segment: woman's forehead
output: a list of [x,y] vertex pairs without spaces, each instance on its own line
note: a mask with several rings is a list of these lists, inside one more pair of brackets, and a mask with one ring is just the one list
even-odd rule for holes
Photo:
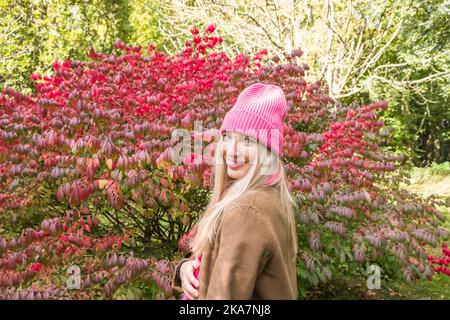
[[230,131],[225,131],[224,133],[231,136],[244,137],[250,137],[249,135],[241,133],[242,132]]

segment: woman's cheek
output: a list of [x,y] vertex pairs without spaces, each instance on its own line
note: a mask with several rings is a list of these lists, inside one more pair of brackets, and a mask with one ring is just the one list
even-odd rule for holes
[[251,164],[255,163],[256,159],[256,157],[257,147],[253,146],[247,149],[246,159],[249,164]]
[[243,169],[244,172],[243,173],[244,176],[249,170],[251,165],[250,164],[246,164]]
[[221,146],[221,147],[220,151],[222,156],[225,158],[226,154],[226,143],[223,143]]

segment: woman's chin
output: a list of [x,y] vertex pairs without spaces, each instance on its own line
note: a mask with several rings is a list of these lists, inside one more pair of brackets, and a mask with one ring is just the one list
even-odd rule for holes
[[245,175],[245,170],[244,172],[243,168],[239,168],[238,170],[235,170],[229,167],[227,169],[227,175],[232,179],[237,180],[241,178]]

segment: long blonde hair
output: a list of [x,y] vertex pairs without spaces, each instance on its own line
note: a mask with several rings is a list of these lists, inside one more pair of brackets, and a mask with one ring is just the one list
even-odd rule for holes
[[[265,145],[257,142],[258,150],[256,160],[247,172],[245,176],[231,184],[226,171],[227,167],[221,151],[221,146],[223,142],[223,136],[221,136],[216,144],[214,158],[212,179],[214,179],[212,195],[209,203],[205,211],[197,223],[195,233],[190,242],[191,250],[193,254],[198,256],[212,244],[220,229],[221,225],[221,218],[224,211],[237,199],[246,192],[264,187],[275,187],[278,192],[279,205],[284,215],[284,223],[291,236],[291,243],[285,244],[291,247],[292,258],[297,256],[297,242],[296,221],[293,207],[297,205],[290,193],[288,186],[288,182],[283,162],[276,154],[267,149]],[[267,185],[268,172],[274,172],[272,181]]]

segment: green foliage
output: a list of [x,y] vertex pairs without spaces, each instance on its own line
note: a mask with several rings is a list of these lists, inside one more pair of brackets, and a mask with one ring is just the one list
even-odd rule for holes
[[113,51],[113,41],[118,38],[128,41],[131,30],[129,23],[130,6],[128,1],[99,0],[87,1],[65,0],[61,1],[1,0],[0,5],[0,14],[2,18],[0,22],[0,87],[11,87],[29,92],[34,88],[29,76],[36,71],[47,74],[50,70],[51,64],[56,60],[72,59],[85,60],[88,49],[92,46],[106,53]]
[[163,15],[171,13],[164,12],[160,5],[160,1],[148,0],[133,0],[128,2],[131,9],[129,20],[129,26],[131,30],[129,42],[130,43],[146,46],[150,43],[154,43],[157,49],[163,52],[172,51],[175,49],[172,44],[171,39],[166,39],[158,26],[162,23],[159,18]]
[[379,72],[377,77],[367,76],[367,87],[359,95],[350,97],[367,101],[383,98],[390,102],[390,107],[381,114],[381,119],[389,126],[393,127],[391,144],[395,149],[406,153],[414,165],[421,166],[428,165],[434,162],[450,161],[450,111],[448,107],[449,103],[450,81],[450,45],[448,40],[450,36],[448,25],[449,3],[444,0],[420,0],[403,2],[391,1],[384,2],[386,7],[392,7],[398,11],[397,18],[402,24],[400,32],[377,63],[373,73]]

